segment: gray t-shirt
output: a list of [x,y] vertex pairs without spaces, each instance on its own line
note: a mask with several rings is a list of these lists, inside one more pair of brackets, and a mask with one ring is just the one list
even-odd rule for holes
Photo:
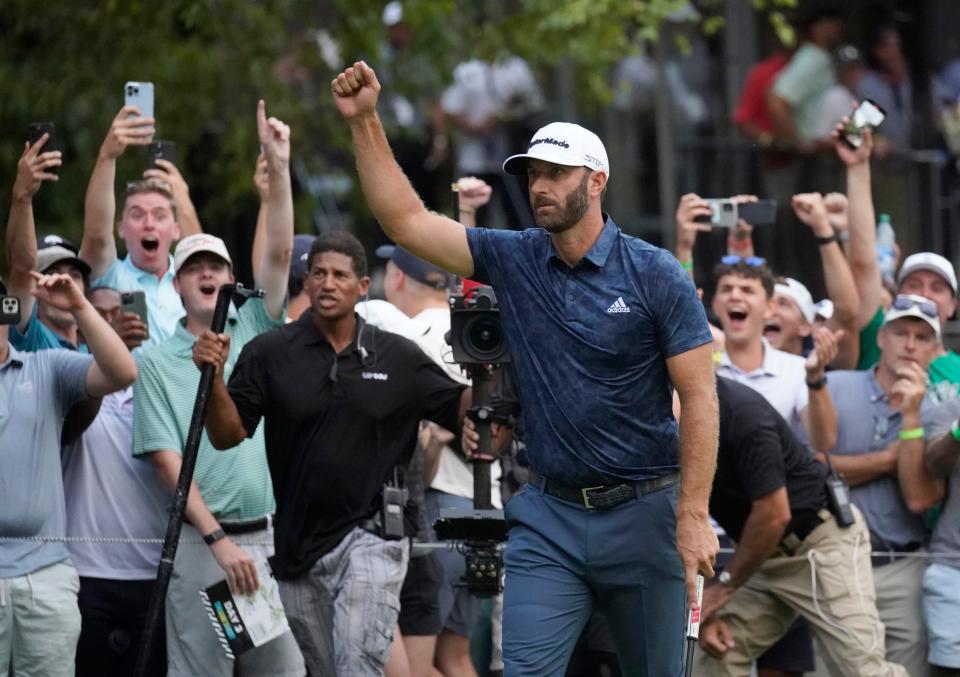
[[[60,349],[29,353],[18,352],[11,345],[8,360],[0,365],[0,505],[0,536],[18,539],[42,536],[61,538],[65,537],[65,511],[60,459],[60,436],[64,418],[72,405],[87,396],[86,375],[92,360],[91,356]],[[69,555],[64,542],[0,539],[0,578],[18,577],[67,559]]]
[[[929,548],[933,560],[938,563],[960,569],[960,558],[955,556],[960,550],[960,463],[955,463],[947,480],[946,495],[939,518],[934,528]],[[927,429],[928,439],[934,439],[950,431],[954,420],[960,417],[960,397],[944,402],[937,407]],[[944,556],[950,553],[954,556]]]
[[[876,380],[874,370],[862,371],[830,371],[827,383],[835,405],[838,423],[837,442],[833,452],[838,455],[850,455],[881,451],[897,441],[901,425],[901,413],[890,408],[888,398]],[[905,504],[897,479],[893,477],[880,477],[851,489],[851,498],[864,515],[869,529],[874,550],[888,550],[924,542],[924,526],[922,517],[910,511]],[[925,399],[921,407],[921,423],[928,430],[934,407]]]

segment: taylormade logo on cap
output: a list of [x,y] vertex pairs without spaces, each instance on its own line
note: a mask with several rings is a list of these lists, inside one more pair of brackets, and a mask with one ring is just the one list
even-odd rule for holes
[[608,160],[604,145],[596,134],[577,124],[562,122],[555,122],[547,125],[536,132],[531,140],[526,153],[512,156],[504,162],[503,169],[506,173],[517,175],[525,174],[528,160],[533,159],[569,166],[584,166],[594,171],[602,171],[609,176],[610,172]]

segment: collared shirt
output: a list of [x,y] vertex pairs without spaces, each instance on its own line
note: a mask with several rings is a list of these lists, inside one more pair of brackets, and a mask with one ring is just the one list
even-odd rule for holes
[[[63,479],[66,499],[67,535],[76,538],[118,537],[134,539],[164,539],[170,494],[161,484],[148,458],[132,456],[133,390],[131,386],[104,397],[97,416],[78,441],[64,447],[62,455]],[[70,554],[79,576],[119,580],[146,580],[155,578],[161,547],[159,543],[128,542],[76,542],[67,543]]]
[[[196,338],[186,330],[184,321],[178,323],[175,335],[162,344],[145,351],[138,360],[139,374],[134,387],[133,455],[142,455],[165,449],[181,453],[187,438],[201,373],[192,360],[192,349]],[[227,451],[214,450],[204,430],[201,439],[194,476],[207,506],[219,520],[243,520],[257,518],[273,512],[275,504],[264,448],[263,430],[250,430],[251,438]],[[267,313],[262,298],[250,299],[228,319],[226,330],[231,337],[230,355],[224,369],[225,377],[229,377],[243,347],[256,336],[283,324],[283,319],[273,320]]]
[[[833,453],[840,455],[854,455],[884,450],[898,440],[902,417],[899,411],[891,409],[888,398],[876,379],[875,370],[865,371],[834,371],[829,374],[827,384],[835,403],[838,425],[837,442]],[[924,526],[922,517],[911,512],[906,506],[896,478],[884,476],[851,488],[851,499],[863,513],[871,534],[873,549],[880,550],[922,543],[924,538]],[[921,406],[921,423],[928,430],[934,409],[926,398]]]
[[572,269],[560,259],[546,230],[507,231],[478,228],[466,230],[474,262],[473,279],[493,285],[498,299],[522,406],[528,457],[532,468],[557,482],[574,486],[589,486],[617,481],[650,479],[675,471],[679,466],[679,442],[666,359],[712,341],[702,305],[686,272],[669,252],[624,234],[605,214],[605,224],[595,244]]
[[[70,407],[87,396],[86,376],[93,358],[70,351],[53,349],[32,353],[23,353],[10,346],[8,359],[0,365],[0,536],[29,538],[39,536],[61,538],[65,536],[65,512],[60,460],[60,435],[63,422]],[[0,578],[21,576],[69,558],[64,542],[0,540]]]
[[75,345],[55,332],[39,320],[38,312],[38,304],[34,303],[31,316],[23,332],[13,325],[9,330],[9,344],[24,352],[35,352],[41,350],[54,349],[58,348],[85,353],[90,352],[85,344]]
[[823,94],[838,82],[837,81],[830,54],[826,51],[807,41],[796,51],[787,65],[779,74],[774,85],[774,92],[790,105],[791,113],[797,132],[801,139],[809,141],[815,139],[817,121]]
[[807,438],[802,423],[800,414],[808,405],[808,389],[806,383],[805,358],[776,349],[769,344],[766,339],[762,339],[764,353],[761,367],[748,373],[732,363],[727,352],[724,352],[717,370],[717,375],[742,383],[761,393],[790,425],[793,432],[805,442]]
[[350,344],[337,354],[316,327],[312,310],[308,310],[295,322],[252,340],[243,351],[227,386],[249,435],[258,429],[262,417],[277,503],[273,571],[279,579],[288,580],[308,571],[318,559],[335,547],[357,524],[379,511],[382,484],[393,476],[394,468],[407,465],[415,446],[420,421],[427,418],[451,430],[457,429],[460,396],[464,386],[451,380],[422,350],[409,340],[357,321],[358,330]]
[[183,305],[179,295],[174,288],[173,257],[169,255],[169,264],[166,272],[159,278],[155,274],[139,269],[128,254],[124,259],[115,258],[103,276],[91,282],[91,287],[107,286],[122,292],[144,290],[148,316],[148,337],[140,348],[134,350],[135,354],[144,349],[160,344],[168,339],[175,333],[178,322],[184,315]]

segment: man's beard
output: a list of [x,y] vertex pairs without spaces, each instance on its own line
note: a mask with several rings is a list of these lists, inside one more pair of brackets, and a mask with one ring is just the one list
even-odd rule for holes
[[[568,194],[564,200],[562,207],[552,214],[541,215],[537,209],[538,203],[535,199],[531,200],[534,211],[535,222],[538,226],[551,233],[560,233],[569,229],[582,219],[589,206],[588,190],[587,186],[590,172],[584,174],[579,187]],[[538,204],[554,204],[549,202],[542,202]]]

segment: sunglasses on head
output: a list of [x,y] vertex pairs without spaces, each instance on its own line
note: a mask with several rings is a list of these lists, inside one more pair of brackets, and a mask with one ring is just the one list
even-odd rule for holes
[[931,301],[913,299],[907,296],[900,295],[895,298],[892,305],[894,309],[902,311],[915,307],[919,309],[924,315],[933,319],[939,319],[938,307]]
[[765,258],[756,256],[743,257],[738,255],[727,255],[721,258],[721,262],[723,265],[732,266],[742,263],[747,266],[754,267],[761,267],[766,265],[766,261]]

